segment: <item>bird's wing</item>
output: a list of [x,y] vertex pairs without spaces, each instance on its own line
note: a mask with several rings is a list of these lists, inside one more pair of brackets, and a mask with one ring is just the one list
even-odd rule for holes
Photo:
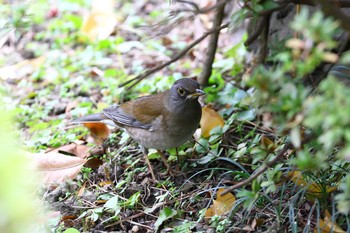
[[148,130],[152,128],[152,122],[161,116],[164,111],[164,97],[166,96],[166,92],[164,92],[159,94],[141,97],[123,104],[117,107],[104,109],[103,114],[108,118],[112,120],[117,124],[125,128],[125,126],[139,128],[148,129]]

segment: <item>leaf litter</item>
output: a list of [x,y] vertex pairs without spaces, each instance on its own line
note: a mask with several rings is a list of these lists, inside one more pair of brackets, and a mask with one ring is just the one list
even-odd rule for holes
[[[42,131],[30,129],[34,125],[48,127],[48,131],[29,145],[39,151],[54,147],[49,151],[30,154],[37,169],[42,175],[42,182],[49,186],[44,199],[55,212],[55,218],[60,214],[60,221],[53,229],[59,228],[69,232],[85,229],[89,231],[152,232],[156,230],[170,231],[181,228],[182,232],[203,231],[211,232],[216,227],[200,218],[200,210],[207,219],[227,216],[232,209],[236,200],[233,194],[219,195],[223,190],[219,189],[212,206],[208,206],[212,199],[212,192],[221,181],[231,183],[233,178],[227,175],[227,170],[238,171],[233,163],[211,162],[218,156],[231,153],[233,148],[237,149],[237,130],[225,128],[222,116],[214,108],[204,107],[204,119],[202,135],[209,138],[217,126],[227,133],[227,137],[215,147],[207,148],[200,153],[194,149],[193,144],[187,143],[175,153],[169,151],[170,155],[177,158],[177,168],[187,172],[184,177],[171,177],[161,174],[165,169],[157,159],[152,160],[152,164],[161,182],[157,183],[151,180],[141,149],[118,129],[113,131],[101,125],[86,125],[92,132],[95,145],[89,144],[84,131],[80,129],[65,129],[65,124],[71,119],[90,113],[100,105],[105,106],[141,95],[154,92],[169,86],[173,77],[189,77],[199,73],[195,71],[201,65],[207,46],[204,42],[175,64],[162,70],[150,79],[151,84],[143,83],[134,93],[126,94],[124,89],[119,89],[118,85],[128,78],[169,59],[173,52],[178,51],[210,28],[210,15],[202,15],[191,20],[177,18],[174,22],[180,24],[172,29],[166,24],[153,24],[153,28],[143,25],[158,22],[162,15],[162,8],[166,13],[172,6],[165,3],[160,4],[151,2],[135,1],[130,5],[117,3],[118,15],[114,14],[109,0],[107,4],[97,3],[101,9],[91,9],[85,14],[83,8],[73,8],[68,18],[60,19],[66,9],[58,3],[51,8],[47,17],[40,26],[28,28],[15,46],[7,41],[3,43],[2,57],[8,56],[6,63],[0,70],[0,78],[12,99],[12,106],[17,106],[20,135],[28,141]],[[251,230],[263,222],[271,221],[272,214],[264,208],[255,208],[250,214],[256,216],[251,224]],[[222,49],[231,46],[231,34],[224,33],[220,38]],[[85,37],[102,51],[92,51],[84,50]],[[252,159],[246,150],[246,158],[236,158],[242,163],[250,163]],[[270,151],[276,147],[271,140],[266,138],[265,143]],[[329,219],[327,213],[320,225],[329,228]],[[232,216],[233,223],[242,221],[242,214]],[[52,23],[59,27],[58,32],[48,30]],[[80,31],[83,35],[79,38],[74,38],[73,31]],[[195,162],[201,157],[210,158],[202,164]],[[204,1],[205,6],[215,5],[215,1]],[[210,143],[214,144],[219,137],[212,137]],[[224,56],[219,51],[217,56]],[[208,163],[213,168],[208,170]]]

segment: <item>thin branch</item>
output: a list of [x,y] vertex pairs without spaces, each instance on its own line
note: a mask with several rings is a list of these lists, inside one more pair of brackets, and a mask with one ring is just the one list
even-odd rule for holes
[[[262,174],[269,168],[276,164],[279,160],[283,158],[283,157],[287,152],[287,151],[292,149],[295,147],[291,144],[293,143],[287,143],[283,148],[276,156],[275,158],[270,161],[267,162],[261,166],[259,170],[258,170],[248,178],[228,188],[223,192],[222,191],[221,195],[224,195],[234,190],[244,186],[250,183],[255,179]],[[311,140],[314,137],[310,134],[306,136],[302,142],[303,145]]]
[[198,14],[205,14],[220,7],[221,4],[225,4],[230,0],[227,0],[217,1],[217,3],[211,6],[205,7],[206,8],[201,8],[195,3],[191,1],[185,0],[177,0],[177,2],[179,2],[191,5],[194,9],[192,10],[185,9],[179,10],[176,12],[186,11],[190,11],[197,15]]
[[135,218],[137,218],[146,214],[145,212],[140,212],[138,213],[133,215],[119,221],[112,223],[108,225],[104,226],[104,228],[107,228],[118,225],[124,222],[129,221]]
[[[203,86],[207,86],[208,84],[209,77],[211,76],[212,70],[212,65],[214,61],[217,48],[220,32],[221,31],[217,30],[210,36],[210,38],[208,42],[208,50],[206,54],[207,54],[205,60],[203,64],[203,68],[198,78],[199,83]],[[214,30],[219,27],[222,23],[226,2],[225,0],[218,0],[216,4],[220,3],[220,4],[217,9],[213,23],[212,30]]]
[[177,54],[170,60],[164,63],[150,69],[132,79],[125,82],[119,85],[119,87],[122,87],[134,82],[132,85],[127,88],[128,90],[135,86],[138,83],[149,76],[150,75],[160,70],[181,58],[195,46],[198,44],[208,36],[213,33],[221,30],[228,27],[229,23],[223,25],[218,28],[216,28],[205,33],[194,41],[188,46]]

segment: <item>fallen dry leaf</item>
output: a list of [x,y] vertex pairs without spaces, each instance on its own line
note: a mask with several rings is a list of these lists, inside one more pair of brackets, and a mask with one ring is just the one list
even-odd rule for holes
[[19,79],[23,77],[25,77],[29,74],[33,73],[34,71],[35,70],[43,64],[46,58],[45,56],[41,56],[30,60],[24,60],[16,64],[0,68],[0,78],[4,80],[11,79]]
[[90,130],[90,133],[94,143],[98,145],[100,145],[102,144],[104,140],[108,138],[110,134],[110,131],[106,124],[99,122],[89,122],[87,123],[82,123],[84,126]]
[[224,194],[226,195],[220,195],[226,190],[222,188],[219,188],[217,192],[217,197],[215,201],[214,199],[212,206],[209,208],[207,210],[205,214],[205,218],[210,218],[216,215],[221,216],[231,211],[232,207],[233,207],[236,200],[234,196],[230,193]]
[[83,20],[81,31],[84,34],[92,41],[96,40],[100,40],[107,39],[115,29],[117,22],[116,16],[113,11],[114,7],[114,0],[93,0],[92,3],[91,11],[86,14]]
[[345,231],[338,226],[337,223],[333,222],[332,221],[332,217],[330,213],[329,213],[327,209],[325,212],[325,217],[322,221],[322,219],[319,219],[319,226],[316,226],[314,230],[314,233],[345,233]]
[[59,153],[54,150],[44,154],[33,154],[27,155],[30,157],[34,164],[35,169],[39,172],[43,182],[48,185],[56,185],[65,181],[71,179],[75,178],[87,160],[79,157],[74,156],[70,156]]
[[92,158],[88,160],[84,165],[84,167],[93,168],[91,169],[96,169],[103,164],[103,161],[99,158]]
[[[40,172],[44,183],[52,185],[58,184],[67,180],[75,178],[84,164],[87,162],[86,158],[90,156],[90,150],[89,146],[72,143],[49,151],[43,154],[35,154],[29,155],[33,158],[35,169]],[[66,154],[68,154],[74,155],[72,156]]]
[[270,152],[274,152],[276,150],[277,146],[276,144],[267,137],[263,135],[261,138],[260,143],[261,143],[261,147],[266,150]]
[[75,101],[69,102],[66,107],[65,112],[66,114],[70,113],[71,110],[78,106],[79,103],[76,99]]
[[78,197],[82,197],[85,190],[87,181],[85,181],[81,188],[79,190],[77,194]]
[[74,143],[72,143],[70,144],[61,146],[61,147],[51,150],[50,150],[45,153],[52,153],[52,152],[56,153],[71,154],[84,159],[90,156],[89,150],[90,152],[90,147],[86,146],[87,145],[82,145]]
[[106,186],[110,186],[112,183],[113,182],[108,180],[106,181],[101,181],[99,184],[99,186],[103,187]]
[[214,128],[218,126],[223,126],[225,122],[221,115],[219,114],[214,110],[208,106],[204,106],[202,109],[202,117],[200,122],[201,132],[202,137],[209,137],[210,135],[210,131]]
[[321,197],[321,195],[325,192],[329,193],[334,191],[338,188],[336,187],[326,186],[326,188],[324,191],[323,189],[320,185],[314,182],[310,182],[306,180],[305,179],[300,171],[292,171],[287,174],[287,178],[290,180],[299,187],[306,187],[307,191],[307,193],[306,197],[311,201],[315,199],[315,197]]

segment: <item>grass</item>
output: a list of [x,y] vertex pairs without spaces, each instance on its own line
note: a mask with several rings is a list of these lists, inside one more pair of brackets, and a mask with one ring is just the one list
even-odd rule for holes
[[[175,232],[205,232],[211,229],[217,232],[263,231],[270,232],[309,232],[324,226],[319,223],[324,218],[326,209],[331,211],[331,221],[349,232],[349,216],[337,211],[333,192],[325,192],[328,186],[338,187],[339,181],[349,173],[349,163],[345,161],[333,163],[334,156],[329,156],[329,169],[316,173],[309,170],[303,173],[306,187],[288,177],[289,172],[296,169],[298,162],[293,153],[287,155],[292,159],[283,161],[270,168],[250,184],[233,192],[236,200],[232,209],[226,216],[214,216],[209,219],[204,218],[205,213],[214,200],[218,188],[227,187],[247,178],[263,165],[264,159],[273,158],[288,139],[283,133],[263,127],[256,108],[252,107],[256,96],[252,90],[241,84],[236,75],[244,70],[246,65],[241,53],[246,52],[241,44],[233,46],[228,44],[217,53],[224,59],[216,62],[210,85],[205,90],[207,94],[205,102],[212,103],[225,119],[225,127],[212,130],[210,138],[187,143],[176,150],[169,150],[167,154],[173,167],[185,172],[184,176],[172,177],[162,174],[166,170],[158,158],[150,156],[153,168],[159,177],[159,182],[151,181],[144,156],[136,143],[120,130],[116,130],[103,145],[104,153],[91,156],[102,164],[96,168],[84,167],[76,178],[60,185],[55,190],[43,190],[45,203],[52,209],[60,212],[61,219],[54,218],[47,221],[49,229],[64,232],[71,227],[81,231],[110,230],[151,232],[155,229],[171,228]],[[1,79],[6,91],[6,106],[16,114],[16,129],[22,146],[34,152],[40,152],[81,140],[93,148],[98,147],[87,142],[88,131],[83,128],[68,128],[67,123],[74,118],[101,110],[110,105],[123,102],[141,95],[153,93],[167,89],[176,79],[199,74],[200,63],[190,55],[143,81],[130,91],[118,86],[143,71],[169,58],[186,44],[186,39],[180,41],[170,38],[192,38],[194,33],[177,29],[153,39],[154,28],[144,26],[156,24],[165,13],[149,2],[149,12],[140,11],[136,2],[121,4],[118,10],[121,16],[116,32],[106,39],[89,42],[80,30],[83,19],[83,10],[89,9],[86,1],[62,1],[52,6],[40,0],[36,5],[29,5],[28,10],[7,5],[1,6],[0,11],[12,18],[11,27],[15,28],[14,41],[8,40],[0,54],[1,65],[9,66],[27,59],[29,65],[21,65],[19,74],[9,79]],[[315,197],[310,194],[310,184],[317,184],[322,192]],[[46,14],[37,14],[32,10],[36,7],[46,9]],[[162,4],[163,8],[169,10],[170,6]],[[346,192],[348,186],[340,186]]]

